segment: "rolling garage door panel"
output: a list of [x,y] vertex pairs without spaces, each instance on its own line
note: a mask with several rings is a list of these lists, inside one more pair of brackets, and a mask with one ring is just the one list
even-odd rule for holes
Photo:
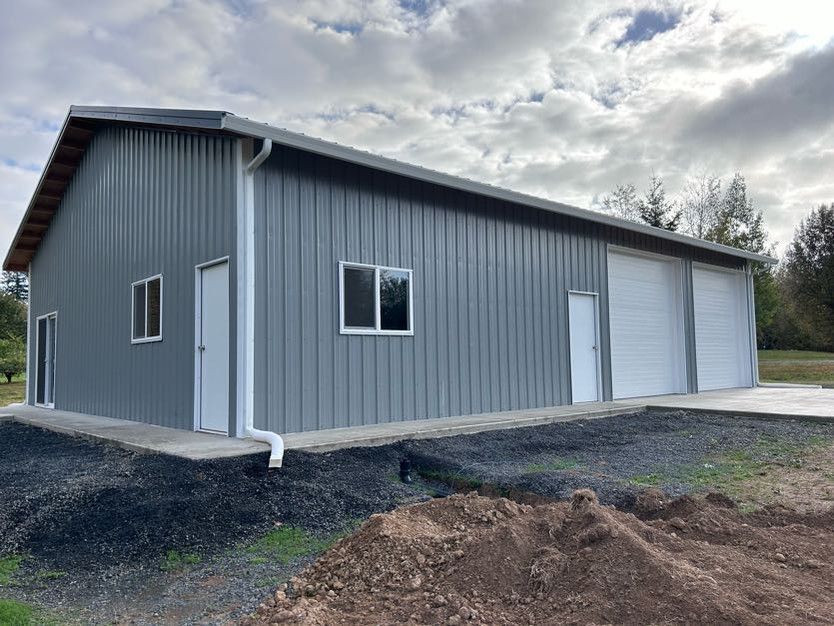
[[609,313],[610,321],[613,398],[624,398],[682,392],[681,383],[685,366],[682,353],[679,280],[680,264],[675,261],[611,252],[609,256]]
[[748,387],[752,385],[749,325],[746,301],[746,278],[743,273],[693,267],[693,285],[695,314],[696,352],[698,387],[700,391],[725,388]]

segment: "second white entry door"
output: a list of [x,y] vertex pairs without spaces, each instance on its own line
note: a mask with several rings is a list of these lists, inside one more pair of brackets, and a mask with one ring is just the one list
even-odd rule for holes
[[199,342],[198,346],[200,379],[198,429],[221,433],[228,433],[229,419],[229,356],[230,348],[229,325],[229,286],[228,263],[222,262],[199,270]]
[[599,368],[599,358],[597,296],[594,294],[570,292],[569,299],[570,358],[572,403],[600,401]]

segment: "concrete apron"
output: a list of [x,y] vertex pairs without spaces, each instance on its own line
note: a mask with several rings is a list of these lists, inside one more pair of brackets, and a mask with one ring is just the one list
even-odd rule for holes
[[[690,395],[673,395],[577,405],[396,422],[383,424],[283,434],[286,449],[325,452],[350,447],[383,445],[402,440],[442,437],[587,419],[596,419],[648,410],[667,412],[680,411],[761,419],[785,419],[834,423],[834,389],[760,387],[751,389],[723,390]],[[0,421],[10,420],[60,433],[106,443],[139,452],[167,454],[193,460],[239,456],[269,451],[267,445],[250,440],[177,429],[112,418],[20,405],[11,405],[3,410]]]

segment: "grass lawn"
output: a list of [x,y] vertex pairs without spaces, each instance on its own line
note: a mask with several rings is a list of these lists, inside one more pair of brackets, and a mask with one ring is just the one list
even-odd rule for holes
[[782,382],[812,384],[818,384],[828,387],[834,387],[834,353],[802,351],[761,350],[757,352],[759,357],[759,377],[764,382]]
[[0,384],[0,407],[5,406],[11,403],[18,403],[23,401],[25,394],[25,377],[21,376],[15,376],[11,383],[7,383],[4,376],[0,376],[1,381]]

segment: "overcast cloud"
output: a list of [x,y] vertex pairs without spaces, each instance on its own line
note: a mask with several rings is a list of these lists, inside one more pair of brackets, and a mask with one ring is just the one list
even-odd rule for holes
[[815,205],[834,201],[834,10],[823,3],[708,2],[704,3],[472,0],[265,1],[249,0],[135,0],[131,2],[31,0],[5,5],[0,34],[0,245],[7,250],[69,104],[88,104],[219,109],[451,173],[585,207],[597,209],[601,197],[619,183],[634,182],[642,189],[652,171],[664,177],[673,196],[691,174],[708,170],[728,179],[737,169],[746,175],[754,200],[763,209],[773,240],[785,245],[799,220]]

